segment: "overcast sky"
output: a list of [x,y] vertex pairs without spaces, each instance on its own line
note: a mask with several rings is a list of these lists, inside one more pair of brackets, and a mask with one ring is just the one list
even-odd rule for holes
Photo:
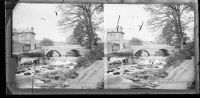
[[36,35],[36,40],[40,40],[45,37],[45,38],[49,38],[55,41],[66,41],[66,39],[67,33],[60,33],[59,28],[58,30],[57,22],[59,18],[59,16],[56,16],[55,12],[57,4],[29,4],[21,3],[16,6],[13,12],[13,27],[15,28],[19,28],[34,27]]
[[[36,35],[36,40],[40,40],[45,37],[45,38],[49,38],[55,41],[66,41],[66,37],[70,35],[72,33],[62,33],[59,31],[59,27],[57,25],[57,21],[58,21],[60,17],[55,14],[57,4],[33,4],[21,3],[17,5],[13,11],[13,27],[16,28],[23,28],[30,27],[28,28],[34,27]],[[123,26],[123,32],[125,33],[124,38],[125,39],[129,40],[133,37],[136,37],[141,39],[145,41],[153,41],[158,34],[154,32],[150,32],[149,28],[146,24],[147,20],[150,18],[150,14],[144,10],[144,5],[142,4],[104,4],[104,26],[105,30],[107,29],[116,28],[117,22],[119,16],[120,14],[119,26]],[[139,25],[143,24],[141,23],[144,22],[142,29],[140,31],[138,25]],[[98,36],[103,37],[102,33]]]
[[[150,41],[154,40],[156,33],[150,33],[148,28],[146,25],[147,20],[150,18],[149,15],[149,13],[144,10],[144,5],[142,4],[105,4],[104,7],[104,25],[105,29],[116,28],[117,22],[119,16],[120,14],[119,26],[122,26],[123,30],[124,34],[125,32],[124,39],[130,40],[132,37],[136,37],[146,41]],[[144,23],[141,30],[139,30],[139,26],[137,26],[142,24],[143,21]]]
[[[119,16],[120,14],[119,26],[122,26],[123,30],[124,34],[125,32],[124,39],[130,40],[132,37],[136,37],[141,39],[145,41],[154,41],[156,36],[160,33],[158,32],[152,32],[152,31],[148,25],[147,27],[147,22],[151,17],[150,13],[144,10],[145,5],[143,4],[105,4],[104,7],[104,27],[107,31],[107,29],[116,28],[117,22]],[[186,31],[189,37],[192,37],[191,40],[193,37],[194,32],[193,34],[193,29],[190,30],[192,31]],[[143,26],[141,30],[139,30],[139,26],[137,25],[141,25],[143,21],[145,21],[144,22]],[[190,24],[191,27],[189,28],[193,28],[194,25],[192,24]],[[190,15],[194,15],[194,13],[190,13]]]
[[[54,41],[66,41],[66,37],[70,35],[72,32],[73,31],[69,31],[65,33],[60,33],[62,32],[57,25],[57,21],[60,19],[59,12],[57,12],[57,16],[55,12],[56,10],[57,4],[35,4],[21,3],[17,5],[13,11],[13,28],[19,28],[17,29],[24,28],[30,27],[28,28],[34,27],[35,32],[36,34],[35,38],[36,40],[40,40],[44,38],[48,38]],[[103,39],[103,31],[99,32],[96,33]],[[100,26],[103,28],[103,25]]]

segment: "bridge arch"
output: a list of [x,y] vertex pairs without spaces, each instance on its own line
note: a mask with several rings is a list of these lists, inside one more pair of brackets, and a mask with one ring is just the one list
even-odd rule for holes
[[46,53],[46,57],[60,57],[61,56],[60,52],[59,52],[56,50],[50,50],[50,51]]
[[142,49],[138,50],[136,53],[135,51],[135,56],[142,56],[144,52],[146,55],[146,56],[150,56],[150,54],[147,50]]
[[155,56],[168,56],[169,54],[169,50],[165,49],[157,49],[159,50],[155,51]]
[[81,52],[77,49],[71,49],[71,50],[67,52],[65,56],[72,56],[77,57],[81,56],[80,53]]

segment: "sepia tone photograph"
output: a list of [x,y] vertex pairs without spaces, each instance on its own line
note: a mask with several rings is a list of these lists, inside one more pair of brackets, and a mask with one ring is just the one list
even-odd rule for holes
[[105,89],[194,89],[195,74],[194,53],[194,9],[192,5],[188,4],[104,4],[104,28],[107,34],[106,39],[106,51],[105,55],[107,56],[107,71],[105,75]]
[[104,59],[103,61],[104,53],[103,26],[103,4],[69,4],[65,3],[49,4],[44,4],[18,3],[13,11],[12,53],[12,56],[17,58],[17,69],[15,77],[16,87],[21,89],[34,88],[45,88],[50,89],[54,88],[69,89],[100,89],[104,88]]

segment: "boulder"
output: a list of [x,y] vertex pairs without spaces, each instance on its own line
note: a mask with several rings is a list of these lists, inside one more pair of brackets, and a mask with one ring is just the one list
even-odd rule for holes
[[41,84],[39,83],[43,84],[45,82],[38,79],[36,79],[35,78],[34,83],[38,83]]
[[18,71],[17,70],[16,74],[20,74],[22,72]]
[[30,72],[26,72],[26,73],[23,74],[25,75],[31,75],[31,73]]
[[108,70],[107,73],[114,72],[114,69],[110,69],[112,70]]
[[162,63],[158,60],[156,60],[152,63],[155,65],[160,65]]
[[130,72],[130,70],[125,69],[124,72]]
[[58,86],[61,87],[69,87],[70,86],[69,83],[65,82],[66,83],[62,83]]
[[48,78],[45,78],[40,81],[44,81],[44,83],[50,82],[52,81]]
[[40,73],[42,71],[38,70],[35,70],[35,73]]
[[137,66],[134,68],[140,69],[144,69],[143,66]]
[[120,72],[114,72],[113,75],[120,75]]

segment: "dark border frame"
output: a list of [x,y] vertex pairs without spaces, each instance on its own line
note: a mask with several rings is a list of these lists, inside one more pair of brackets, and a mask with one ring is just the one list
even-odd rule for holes
[[[19,0],[6,0],[6,10],[5,8],[6,14],[5,31],[5,35],[6,49],[5,47],[6,53],[6,80],[7,90],[8,90],[13,94],[41,94],[195,94],[199,93],[199,42],[199,37],[198,39],[199,31],[199,20],[198,5],[198,1],[196,0],[170,0],[166,1],[162,0],[63,0]],[[93,3],[114,4],[164,4],[162,3],[171,4],[169,3],[178,4],[184,4],[189,3],[193,4],[195,9],[194,14],[194,19],[195,17],[194,24],[195,22],[194,28],[195,34],[194,32],[195,40],[195,68],[196,72],[195,77],[195,85],[196,85],[194,90],[174,90],[168,89],[170,90],[156,89],[106,89],[57,89],[17,89],[15,86],[14,80],[15,76],[15,69],[16,63],[15,59],[12,58],[12,30],[12,11],[16,5],[17,1],[19,3],[63,3],[61,2],[68,3]]]

